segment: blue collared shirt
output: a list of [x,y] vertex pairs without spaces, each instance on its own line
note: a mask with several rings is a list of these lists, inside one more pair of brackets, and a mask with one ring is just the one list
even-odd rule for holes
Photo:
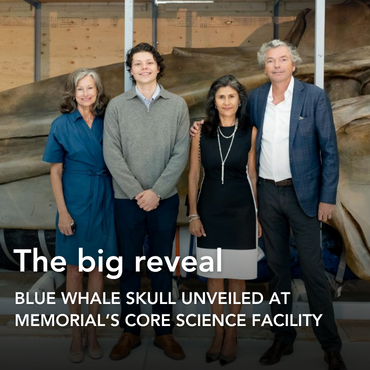
[[135,89],[138,97],[144,102],[147,108],[149,108],[151,103],[157,98],[160,93],[161,89],[159,84],[158,83],[156,89],[154,93],[150,99],[151,100],[146,99],[146,98],[138,89],[136,85],[135,84]]

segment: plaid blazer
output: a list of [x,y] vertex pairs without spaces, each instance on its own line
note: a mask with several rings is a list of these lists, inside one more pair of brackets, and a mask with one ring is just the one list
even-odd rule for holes
[[[339,159],[336,136],[330,100],[324,90],[314,85],[305,83],[295,79],[290,120],[289,147],[290,167],[295,191],[300,205],[305,213],[312,217],[317,216],[319,202],[335,204],[337,188],[339,177]],[[259,168],[259,162],[264,119],[268,95],[271,85],[270,81],[262,86],[253,90],[249,93],[248,110],[252,124],[258,129],[256,145],[257,149],[257,168]]]

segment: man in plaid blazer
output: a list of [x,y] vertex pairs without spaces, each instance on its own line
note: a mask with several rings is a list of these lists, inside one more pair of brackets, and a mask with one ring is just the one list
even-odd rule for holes
[[[291,291],[290,258],[289,240],[291,228],[296,241],[311,313],[317,316],[322,315],[317,327],[313,322],[313,330],[324,351],[329,370],[344,370],[346,367],[340,354],[341,342],[335,322],[332,302],[321,254],[320,237],[320,222],[329,220],[334,209],[339,173],[339,159],[334,125],[330,101],[325,91],[313,85],[301,82],[293,77],[301,60],[296,49],[292,46],[279,40],[274,40],[263,45],[258,54],[259,63],[271,81],[249,93],[249,112],[252,123],[258,128],[257,143],[257,163],[259,171],[258,190],[259,219],[262,225],[267,261],[271,271],[270,294],[276,292],[280,298],[280,304],[275,303],[271,304],[271,313],[274,317],[280,314],[289,316],[292,312],[292,299],[290,294],[286,305],[282,293]],[[281,357],[292,353],[296,332],[292,326],[272,326],[271,330],[275,335],[274,343],[260,359],[260,364],[271,365],[280,361]],[[282,324],[285,318],[281,317]]]

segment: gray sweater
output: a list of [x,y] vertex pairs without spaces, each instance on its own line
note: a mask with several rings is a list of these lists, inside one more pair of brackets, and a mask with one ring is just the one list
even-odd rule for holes
[[152,189],[156,193],[165,199],[177,193],[176,186],[187,162],[189,147],[189,120],[188,109],[184,99],[167,91],[162,87],[159,96],[153,101],[148,109],[143,101],[138,97],[134,88],[116,97],[109,103],[104,120],[104,135],[103,144],[104,158],[108,168],[112,175],[115,198],[126,199],[133,199],[136,195],[144,190]]

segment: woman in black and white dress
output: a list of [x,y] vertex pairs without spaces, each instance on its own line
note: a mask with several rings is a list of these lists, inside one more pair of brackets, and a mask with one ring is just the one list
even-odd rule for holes
[[[211,271],[206,272],[198,270],[198,274],[208,278],[208,289],[211,294],[225,291],[224,279],[229,279],[228,286],[229,292],[235,292],[235,299],[240,302],[245,286],[245,280],[257,278],[258,238],[262,232],[257,219],[256,194],[256,139],[257,129],[251,125],[246,114],[247,94],[245,89],[231,74],[215,80],[208,93],[206,107],[207,118],[198,134],[192,139],[190,157],[189,186],[189,227],[191,234],[197,237],[197,252],[198,266],[202,261],[202,257],[212,257],[216,262],[217,248],[221,248],[222,264],[221,272]],[[236,326],[230,326],[226,329],[216,324],[213,341],[206,355],[206,362],[220,360],[221,366],[234,361],[236,356]],[[216,301],[212,305],[212,313],[220,317],[223,313],[223,306]],[[241,304],[229,303],[229,313],[237,315],[241,308]],[[204,175],[199,196],[197,200],[200,166],[204,168]]]

